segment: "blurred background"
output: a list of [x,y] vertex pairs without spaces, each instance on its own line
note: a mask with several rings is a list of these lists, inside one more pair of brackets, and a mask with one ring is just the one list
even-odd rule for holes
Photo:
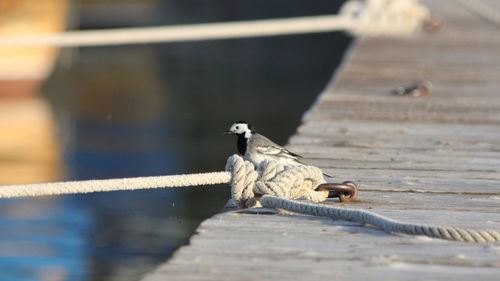
[[[235,121],[242,119],[254,124],[257,130],[283,145],[299,124],[300,118],[329,80],[351,39],[341,33],[316,34],[145,45],[57,49],[48,47],[26,48],[0,48],[0,185],[9,184],[159,175],[223,170],[227,156],[236,152],[234,137],[220,135]],[[167,259],[180,246],[186,243],[202,220],[220,211],[230,195],[227,185],[184,189],[118,192],[31,199],[0,200],[0,280],[121,280],[139,280],[143,274]],[[323,0],[198,0],[0,0],[0,36],[60,32],[65,30],[110,28],[214,22],[330,14],[336,13],[343,1]]]

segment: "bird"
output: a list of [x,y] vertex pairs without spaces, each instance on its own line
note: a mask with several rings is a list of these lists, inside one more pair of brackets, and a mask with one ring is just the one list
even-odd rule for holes
[[298,160],[303,157],[286,149],[275,143],[268,138],[256,132],[253,126],[244,121],[237,121],[232,124],[226,134],[237,135],[237,147],[238,153],[242,155],[245,160],[249,161],[258,167],[261,162],[265,160],[269,160],[276,161],[281,164],[290,166],[305,165]]

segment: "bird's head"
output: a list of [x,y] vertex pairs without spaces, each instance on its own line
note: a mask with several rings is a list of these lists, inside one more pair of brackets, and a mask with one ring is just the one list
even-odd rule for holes
[[251,136],[251,135],[256,132],[253,129],[252,125],[249,124],[244,121],[238,121],[233,124],[232,125],[227,133],[228,134],[243,135],[247,138]]

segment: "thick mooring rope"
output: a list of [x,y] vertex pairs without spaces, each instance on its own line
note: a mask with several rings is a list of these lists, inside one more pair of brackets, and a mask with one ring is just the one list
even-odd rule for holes
[[451,227],[404,223],[364,210],[342,208],[296,201],[300,199],[318,202],[326,200],[328,192],[314,190],[318,185],[325,182],[320,169],[312,166],[284,166],[272,161],[264,161],[256,168],[249,162],[236,154],[228,158],[226,166],[226,172],[220,172],[150,177],[78,181],[38,184],[0,186],[0,198],[30,197],[38,196],[98,192],[160,188],[167,188],[230,183],[232,197],[240,207],[252,207],[261,206],[286,210],[297,213],[341,219],[375,226],[387,232],[402,233],[414,235],[420,235],[456,241],[482,243],[500,241],[500,231],[491,231],[455,228]]
[[312,166],[284,166],[274,161],[265,161],[260,163],[259,167],[255,168],[253,164],[237,155],[233,155],[228,160],[226,166],[226,171],[232,172],[231,183],[231,193],[232,197],[240,207],[256,207],[260,206],[258,198],[264,195],[272,195],[285,198],[307,200],[314,202],[320,202],[326,200],[329,192],[319,191],[315,191],[316,187],[325,182],[322,172],[319,168]]
[[340,220],[345,220],[359,223],[372,225],[377,227],[384,231],[392,233],[398,233],[414,235],[421,235],[448,240],[479,243],[496,242],[500,241],[500,231],[490,230],[479,230],[460,228],[445,226],[435,226],[423,224],[416,224],[400,222],[372,212],[360,209],[350,209],[296,201],[269,195],[265,195],[259,200],[263,207],[282,209],[296,213],[325,217]]
[[159,188],[170,188],[219,184],[228,183],[232,175],[228,172],[212,172],[210,173],[187,174],[181,175],[159,176],[111,179],[74,181],[36,184],[12,185],[0,186],[0,198],[17,198],[55,195],[74,194],[80,194],[96,192],[120,191],[131,190],[150,189]]
[[72,31],[56,34],[42,34],[27,36],[3,36],[0,40],[0,47],[25,47],[42,46],[65,47],[94,46],[189,41],[194,41],[251,37],[337,31],[344,30],[358,36],[376,36],[380,35],[399,36],[406,35],[422,30],[425,24],[430,18],[429,10],[416,0],[374,0],[358,1],[353,0],[346,2],[338,15],[331,15],[278,19],[184,25],[131,28],[124,28],[101,30]]

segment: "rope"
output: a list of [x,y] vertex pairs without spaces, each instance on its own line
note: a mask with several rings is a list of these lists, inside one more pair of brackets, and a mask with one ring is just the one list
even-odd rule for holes
[[323,205],[300,202],[294,200],[308,200],[316,203],[324,201],[328,196],[328,191],[314,191],[318,185],[325,182],[321,170],[312,166],[285,166],[274,161],[263,161],[257,168],[250,162],[237,155],[233,155],[227,159],[226,172],[219,172],[163,176],[63,182],[36,184],[0,186],[0,198],[31,197],[38,196],[98,192],[160,188],[167,188],[230,183],[232,197],[240,207],[256,207],[260,206],[283,209],[297,213],[341,219],[376,226],[385,231],[390,232],[420,235],[456,241],[482,243],[500,241],[500,231],[477,230],[419,224],[403,223],[368,211],[356,209],[347,209]]
[[25,47],[42,46],[65,47],[114,45],[210,40],[216,39],[245,38],[259,36],[268,36],[345,30],[356,36],[376,36],[381,35],[400,36],[420,31],[424,22],[429,18],[429,11],[416,0],[368,0],[364,2],[352,0],[344,4],[339,15],[332,15],[263,20],[244,21],[167,26],[76,31],[72,31],[56,34],[24,36],[11,36],[0,38],[0,47]]
[[269,195],[264,195],[260,200],[262,207],[283,209],[291,212],[343,220],[372,225],[377,227],[384,231],[392,233],[399,233],[415,235],[419,235],[455,241],[480,243],[495,242],[500,241],[500,231],[490,230],[479,230],[441,226],[434,226],[422,224],[416,224],[400,222],[378,214],[369,211],[358,209],[348,209],[330,206],[295,201],[284,198],[280,198]]
[[176,175],[96,180],[74,181],[34,184],[0,186],[0,198],[12,198],[87,193],[160,188],[169,188],[230,183],[232,187],[232,195],[241,207],[254,207],[257,203],[256,197],[268,194],[294,199],[303,199],[318,202],[326,200],[327,192],[314,191],[315,187],[325,182],[320,169],[312,166],[284,166],[275,162],[263,161],[256,170],[254,165],[236,154],[228,158],[226,166],[226,172],[218,172]]
[[0,186],[0,198],[8,198],[29,197],[55,195],[74,194],[97,192],[149,189],[171,187],[169,188],[205,185],[210,185],[228,183],[231,178],[231,174],[227,172],[213,172],[209,173],[187,174],[182,175],[160,176],[113,179],[77,181],[73,181],[49,183],[37,184],[15,185]]
[[241,208],[248,207],[260,207],[259,198],[262,196],[268,194],[285,198],[307,200],[315,202],[320,202],[326,200],[328,192],[313,190],[320,184],[325,182],[322,172],[319,168],[312,166],[285,166],[274,161],[262,161],[256,170],[251,162],[245,160],[237,155],[233,155],[228,160],[225,169],[233,174],[230,183],[232,197]]
[[430,11],[416,0],[372,0],[362,1],[353,0],[345,2],[340,11],[340,15],[350,19],[350,24],[346,31],[357,36],[379,36],[383,35],[398,36],[404,36],[421,30],[427,22],[431,20]]

